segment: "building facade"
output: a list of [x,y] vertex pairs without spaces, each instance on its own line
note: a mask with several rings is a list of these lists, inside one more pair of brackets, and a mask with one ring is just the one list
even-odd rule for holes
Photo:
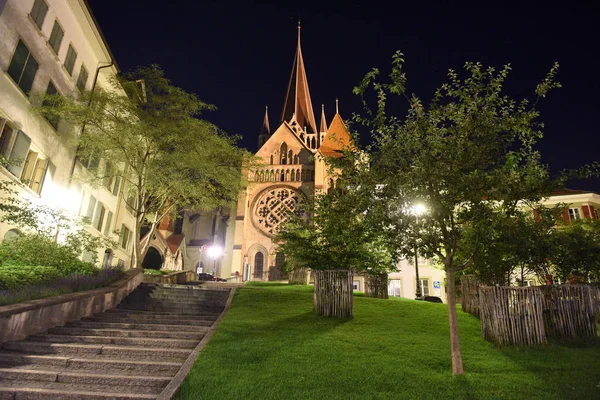
[[[80,92],[100,87],[110,90],[109,77],[118,72],[114,59],[85,0],[2,0],[0,6],[0,149],[3,157],[13,162],[6,168],[0,166],[0,179],[17,183],[19,196],[30,200],[35,204],[47,205],[74,215],[87,216],[91,223],[87,228],[94,235],[113,239],[119,244],[115,249],[98,249],[98,259],[104,264],[129,266],[132,244],[133,216],[125,206],[123,182],[119,178],[108,179],[100,185],[89,186],[88,167],[102,167],[102,159],[81,161],[76,158],[76,148],[72,140],[82,127],[71,127],[63,121],[46,119],[32,111],[35,94],[56,94],[77,96]],[[0,223],[0,240],[19,233],[14,227]],[[84,261],[91,259],[92,254],[83,254]]]

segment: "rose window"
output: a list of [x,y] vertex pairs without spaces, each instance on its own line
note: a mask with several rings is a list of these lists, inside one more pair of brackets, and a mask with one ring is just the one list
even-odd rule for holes
[[286,221],[290,213],[296,212],[303,202],[303,198],[301,194],[293,188],[285,187],[269,188],[261,193],[255,205],[253,218],[256,225],[261,231],[269,236],[273,236],[277,233],[277,229],[282,223]]

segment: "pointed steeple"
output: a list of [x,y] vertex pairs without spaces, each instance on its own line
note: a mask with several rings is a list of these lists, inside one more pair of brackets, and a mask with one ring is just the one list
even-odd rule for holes
[[324,104],[322,104],[322,110],[320,126],[319,133],[327,132],[327,126],[326,119],[324,111]]
[[290,121],[294,117],[299,126],[306,127],[307,133],[317,133],[317,129],[308,84],[301,48],[300,33],[300,21],[298,24],[298,37],[297,50],[293,65],[292,71],[284,104],[282,115],[282,121]]
[[262,126],[259,133],[259,148],[267,141],[270,136],[270,128],[268,114],[268,106],[266,106],[264,119],[263,122]]

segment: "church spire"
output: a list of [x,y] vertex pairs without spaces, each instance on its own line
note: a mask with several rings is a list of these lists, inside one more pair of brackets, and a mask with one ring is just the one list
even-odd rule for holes
[[322,109],[320,126],[319,133],[327,132],[327,126],[326,119],[324,111],[324,104],[322,104]]
[[306,127],[308,133],[316,133],[317,129],[306,75],[301,48],[300,33],[300,22],[298,22],[298,35],[297,50],[293,65],[292,71],[284,104],[282,115],[282,120],[290,122],[294,116],[299,126],[303,128]]
[[259,148],[267,141],[270,136],[270,128],[268,114],[268,106],[266,106],[265,109],[265,114],[263,122],[263,124],[259,133]]

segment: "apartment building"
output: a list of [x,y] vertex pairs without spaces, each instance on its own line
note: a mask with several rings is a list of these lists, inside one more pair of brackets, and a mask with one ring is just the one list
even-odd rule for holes
[[[119,71],[114,58],[85,0],[0,0],[0,151],[3,157],[13,162],[6,168],[0,166],[0,179],[18,182],[18,195],[37,203],[62,209],[73,215],[87,216],[91,222],[87,229],[95,235],[110,238],[119,243],[115,249],[98,249],[98,258],[103,264],[130,266],[134,218],[125,205],[123,182],[118,178],[109,179],[97,185],[88,184],[88,168],[102,167],[103,162],[99,157],[81,161],[76,158],[76,146],[73,138],[83,127],[72,127],[60,119],[46,119],[32,111],[33,93],[73,95],[100,87],[110,90],[109,77]],[[0,223],[0,240],[19,233],[14,227]],[[83,260],[91,259],[91,254],[83,254]]]

